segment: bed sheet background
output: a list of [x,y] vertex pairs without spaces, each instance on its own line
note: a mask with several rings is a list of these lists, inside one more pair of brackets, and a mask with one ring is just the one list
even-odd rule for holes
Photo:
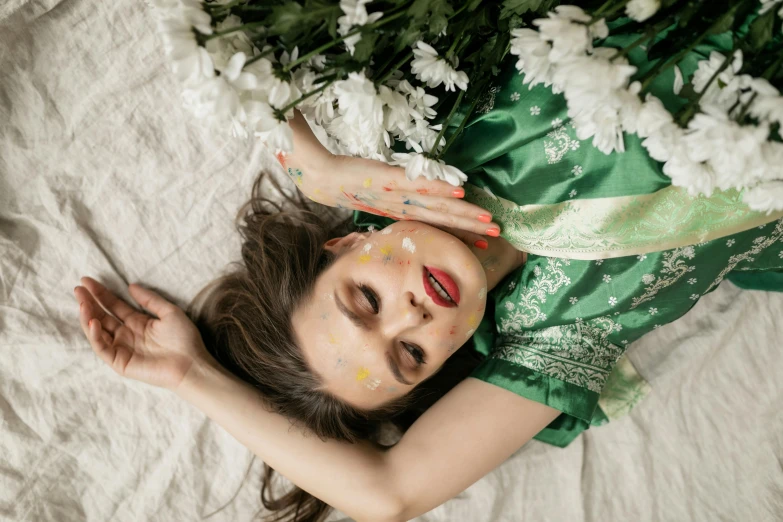
[[[259,462],[225,432],[169,393],[117,377],[95,358],[79,329],[72,291],[80,275],[91,274],[127,297],[126,282],[140,282],[159,288],[183,305],[238,255],[238,238],[232,227],[236,210],[247,197],[258,167],[270,164],[268,154],[254,154],[247,144],[206,131],[181,108],[178,85],[166,66],[150,6],[136,0],[4,0],[0,5],[0,519],[26,521],[121,521],[250,520],[258,510]],[[658,330],[631,347],[631,358],[654,386],[654,392],[626,418],[589,431],[564,450],[533,441],[466,492],[420,518],[427,521],[591,521],[780,520],[783,515],[783,418],[778,410],[783,402],[783,294],[744,292],[726,282],[681,321]]]

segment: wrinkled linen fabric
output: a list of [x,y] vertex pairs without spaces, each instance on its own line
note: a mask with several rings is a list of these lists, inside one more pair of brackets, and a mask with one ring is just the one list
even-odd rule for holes
[[[275,168],[268,155],[244,142],[202,128],[182,107],[179,88],[165,61],[150,6],[134,0],[113,2],[7,0],[0,5],[0,521],[110,521],[250,520],[260,509],[258,494],[260,462],[223,430],[169,392],[117,377],[94,356],[79,327],[72,291],[80,275],[91,274],[127,299],[126,282],[140,282],[160,290],[180,305],[186,305],[199,289],[239,256],[239,239],[232,225],[236,211],[247,198],[259,167]],[[743,291],[725,282],[682,319],[645,336],[629,350],[629,357],[655,390],[625,418],[586,432],[564,450],[534,441],[465,492],[420,518],[424,521],[615,520],[776,520],[783,511],[783,419],[777,411],[783,397],[783,324],[783,294]],[[346,519],[336,511],[330,520]]]

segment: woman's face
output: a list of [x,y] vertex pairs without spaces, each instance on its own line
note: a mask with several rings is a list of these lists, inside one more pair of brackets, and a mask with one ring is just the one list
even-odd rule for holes
[[465,244],[451,234],[422,223],[406,221],[396,223],[378,232],[361,234],[357,233],[327,241],[327,248],[339,256],[331,266],[318,277],[312,297],[293,314],[293,325],[308,364],[323,378],[325,388],[332,394],[357,407],[371,409],[405,394],[438,371],[445,360],[469,339],[482,319],[485,307],[487,279],[480,262]]

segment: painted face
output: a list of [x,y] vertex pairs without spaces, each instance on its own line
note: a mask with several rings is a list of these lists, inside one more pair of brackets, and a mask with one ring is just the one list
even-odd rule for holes
[[325,387],[333,394],[358,407],[370,409],[407,393],[436,372],[449,357],[470,338],[484,315],[487,279],[480,262],[464,243],[450,234],[422,223],[407,221],[396,223],[374,234],[354,234],[327,242],[327,247],[340,257],[317,279],[313,296],[299,307],[293,318],[295,331],[308,363],[323,378]]

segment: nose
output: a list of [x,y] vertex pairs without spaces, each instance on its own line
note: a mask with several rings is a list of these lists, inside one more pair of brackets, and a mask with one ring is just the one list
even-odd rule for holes
[[395,311],[384,318],[385,332],[389,337],[394,337],[407,330],[426,324],[432,320],[432,316],[424,305],[423,300],[418,299],[412,292],[406,291],[401,294]]

